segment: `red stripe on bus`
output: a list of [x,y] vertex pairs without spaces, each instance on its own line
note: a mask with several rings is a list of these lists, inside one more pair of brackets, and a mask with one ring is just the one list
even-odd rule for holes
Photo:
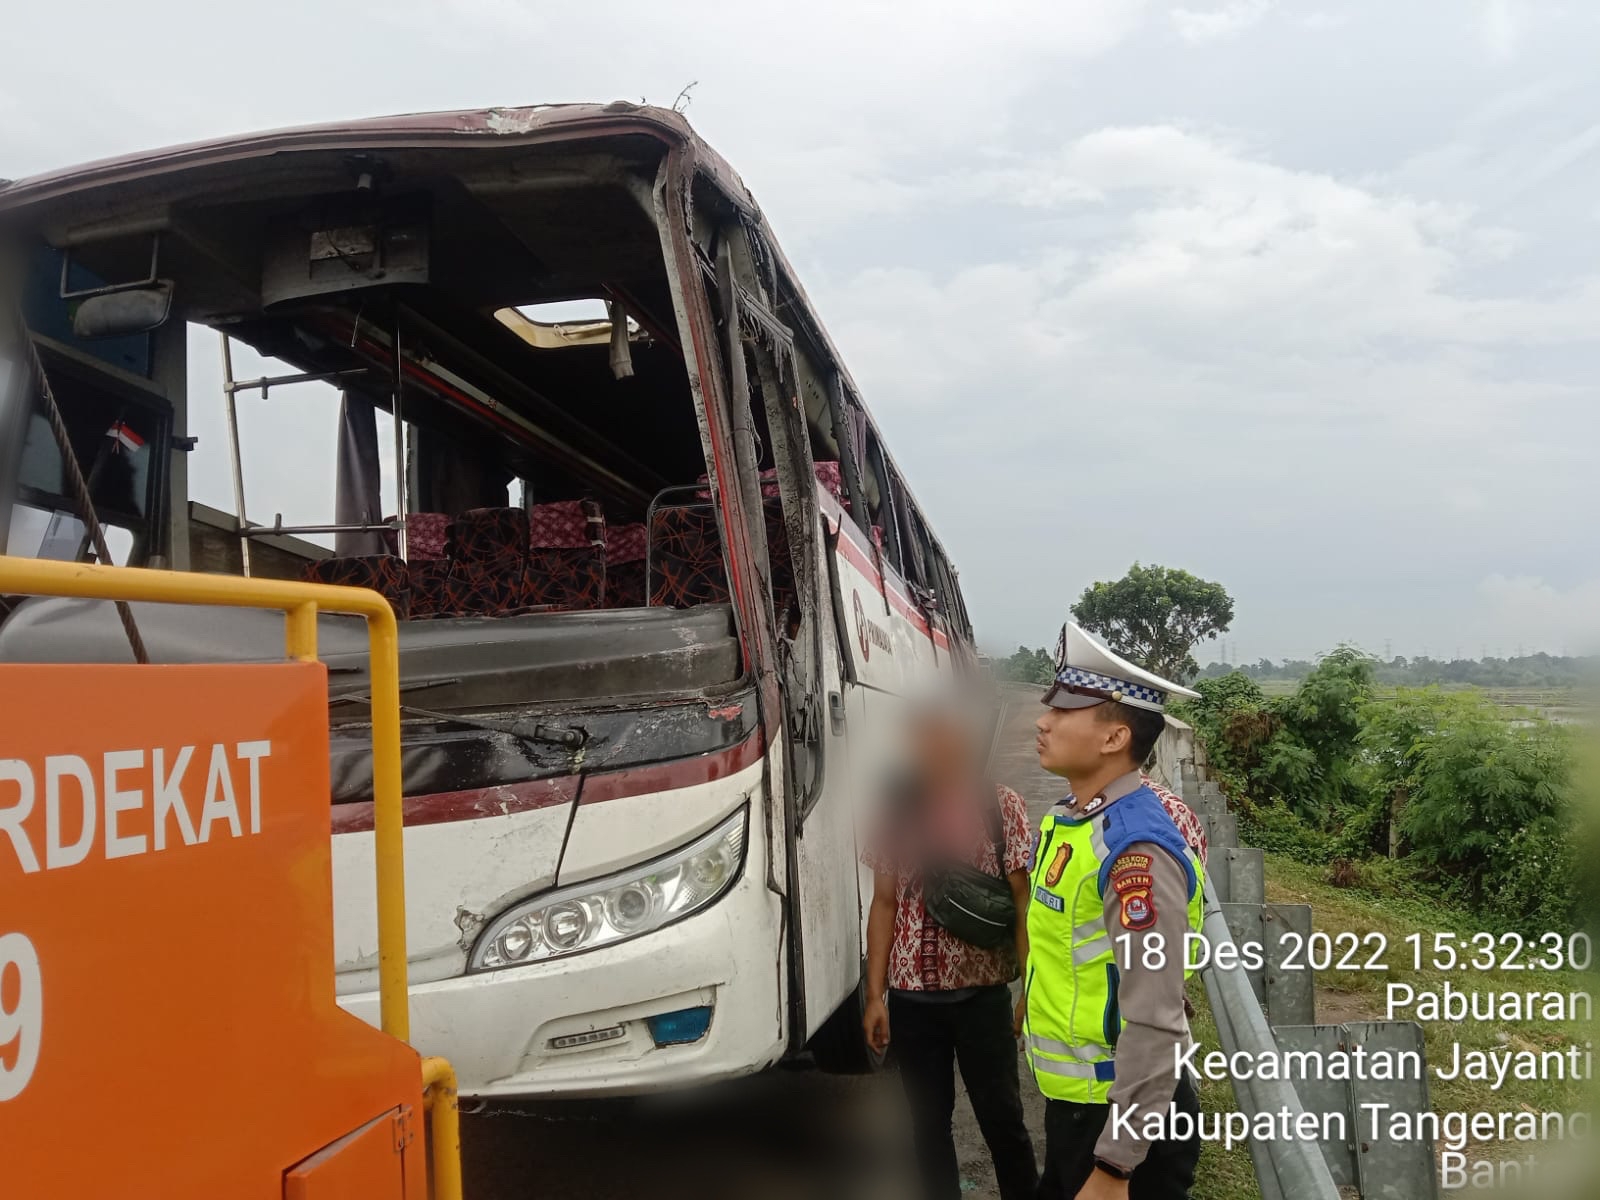
[[[929,635],[929,626],[925,617],[900,592],[892,578],[879,571],[868,550],[864,549],[857,541],[853,523],[841,517],[835,521],[835,526],[843,531],[838,543],[841,553],[851,564],[864,573],[875,586],[885,589],[891,606],[897,610],[922,634]],[[948,649],[948,637],[941,631],[935,628],[932,634],[935,644]]]
[[[718,752],[675,761],[584,776],[581,804],[597,803],[644,794],[701,785],[734,775],[759,761],[765,742],[758,731],[737,745]],[[579,776],[562,777],[460,791],[405,797],[404,824],[408,827],[487,818],[569,804],[577,791]],[[332,806],[332,832],[336,834],[372,831],[374,807],[371,801]]]

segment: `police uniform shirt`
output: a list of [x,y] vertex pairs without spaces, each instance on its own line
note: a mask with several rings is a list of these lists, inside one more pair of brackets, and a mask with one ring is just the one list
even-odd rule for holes
[[[1189,930],[1189,892],[1187,871],[1167,849],[1144,841],[1130,845],[1113,862],[1103,899],[1104,922],[1118,950],[1116,957],[1119,972],[1118,1003],[1125,1024],[1115,1047],[1115,1077],[1108,1097],[1113,1113],[1164,1111],[1177,1091],[1176,1050],[1186,1050],[1191,1038],[1184,1006],[1186,934]],[[1095,1149],[1095,1157],[1130,1171],[1144,1161],[1151,1143],[1114,1135],[1113,1122],[1108,1120]],[[1141,776],[1136,770],[1117,778],[1100,793],[1103,803],[1092,808],[1097,814],[1141,787]],[[1164,937],[1165,963],[1155,969],[1145,964],[1146,943],[1155,933]],[[1067,808],[1068,816],[1088,816],[1091,806],[1075,799]],[[1149,905],[1154,919],[1137,910],[1124,922],[1124,905]],[[1133,929],[1125,952],[1117,938],[1130,934]]]

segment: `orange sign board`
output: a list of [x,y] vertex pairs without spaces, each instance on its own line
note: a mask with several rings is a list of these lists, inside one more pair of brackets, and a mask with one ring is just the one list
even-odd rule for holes
[[347,1135],[393,1116],[395,1163],[386,1165],[384,1195],[413,1198],[425,1194],[421,1145],[408,1131],[420,1126],[420,1063],[415,1051],[338,1009],[334,999],[326,674],[320,663],[246,666],[0,666],[0,1196],[282,1198],[289,1171]]

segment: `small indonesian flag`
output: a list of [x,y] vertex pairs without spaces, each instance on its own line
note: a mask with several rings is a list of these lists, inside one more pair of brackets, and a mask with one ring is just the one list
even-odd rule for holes
[[107,436],[117,441],[121,447],[130,452],[136,452],[144,448],[144,439],[122,421],[118,419],[107,432]]

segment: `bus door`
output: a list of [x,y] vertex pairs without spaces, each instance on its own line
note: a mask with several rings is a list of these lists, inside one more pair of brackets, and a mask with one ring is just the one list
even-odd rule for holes
[[806,407],[799,399],[807,373],[792,335],[777,319],[755,258],[764,251],[743,226],[735,223],[726,238],[723,304],[738,310],[746,382],[761,455],[759,466],[771,577],[772,606],[783,709],[792,927],[798,938],[798,986],[804,999],[804,1028],[790,1032],[809,1039],[857,990],[863,975],[862,902],[858,884],[855,798],[842,657],[831,594]]

